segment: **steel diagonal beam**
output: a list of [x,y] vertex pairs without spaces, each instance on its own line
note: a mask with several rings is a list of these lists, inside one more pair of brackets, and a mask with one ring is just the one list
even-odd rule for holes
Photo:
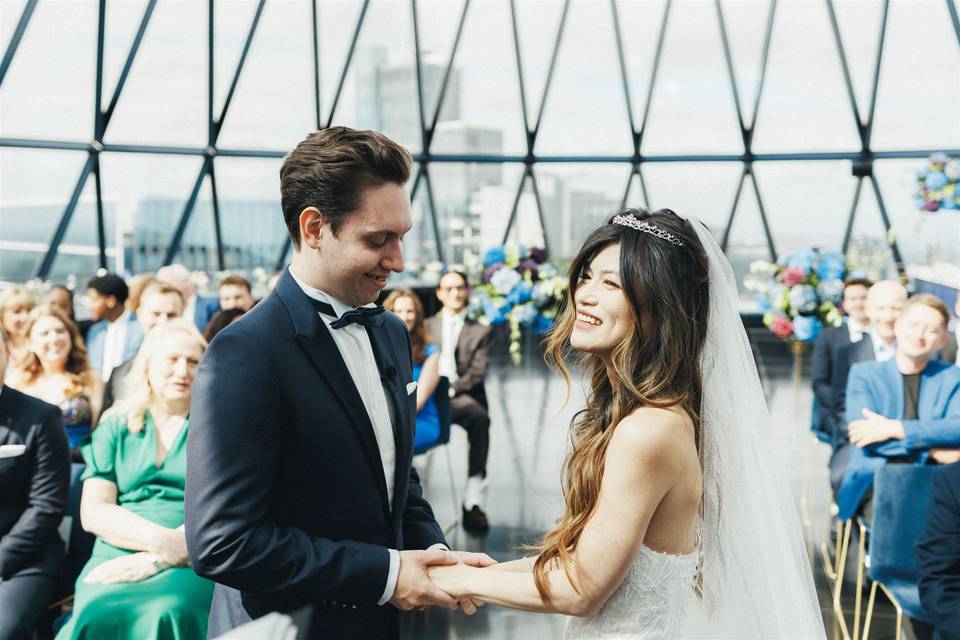
[[869,152],[869,148],[872,135],[876,105],[878,95],[880,75],[885,44],[890,2],[888,0],[884,0],[882,14],[880,32],[873,77],[872,84],[868,118],[864,135],[864,140],[865,152]]
[[105,216],[104,211],[102,193],[101,175],[99,159],[99,153],[94,156],[93,172],[95,183],[96,206],[99,267],[107,270],[106,245]]
[[511,211],[503,236],[502,244],[506,244],[515,219],[517,215],[519,204],[527,178],[531,173],[531,165],[527,164],[521,176],[516,194],[512,206]]
[[866,177],[869,179],[874,192],[880,214],[886,231],[891,251],[896,264],[896,267],[901,279],[905,277],[905,267],[895,236],[891,236],[891,225],[883,197],[877,180],[875,176],[872,172]]
[[633,178],[638,172],[639,164],[634,164],[631,168],[620,204],[620,209],[625,209],[627,205],[627,201],[629,197],[630,191],[633,184]]
[[765,32],[762,50],[758,84],[754,100],[753,109],[749,129],[751,136],[751,140],[756,127],[757,117],[760,102],[765,84],[765,80],[775,16],[778,0],[771,0]]
[[[239,80],[241,74],[267,0],[259,0],[257,8],[249,30],[238,62],[222,109],[219,117],[213,124],[213,130],[209,144],[214,147],[235,93]],[[212,9],[211,11],[211,23],[212,21]]]
[[960,45],[960,16],[958,16],[958,11],[956,5],[954,4],[954,0],[945,0],[953,28],[958,41],[958,45]]
[[42,279],[48,277],[56,257],[58,248],[66,234],[86,182],[96,163],[96,157],[95,153],[90,153],[83,167],[70,199],[55,230],[48,249],[37,271],[36,276]]
[[424,153],[428,153],[438,123],[441,110],[444,102],[456,55],[458,50],[462,35],[468,10],[470,5],[470,0],[464,0],[463,8],[455,35],[450,55],[441,84],[439,94],[430,125],[428,129],[424,146]]
[[[635,156],[639,156],[639,134],[636,128],[633,112],[633,107],[629,82],[625,59],[624,48],[620,23],[619,14],[617,7],[617,0],[610,0],[610,5],[612,17],[622,85],[624,93],[627,112]],[[628,179],[628,190],[629,192],[630,179]],[[634,168],[631,172],[631,180],[633,174]],[[625,203],[627,195],[625,193],[624,201]]]
[[544,88],[539,107],[538,113],[534,127],[532,131],[532,142],[535,147],[536,138],[539,132],[546,104],[553,78],[559,51],[561,44],[570,5],[570,0],[564,0],[562,11],[554,45],[551,56]]
[[357,21],[340,76],[325,126],[330,127],[337,109],[342,92],[358,41],[369,4],[370,0],[364,0],[359,13]]
[[715,0],[714,3],[717,15],[721,39],[722,46],[735,106],[744,146],[745,153],[749,153],[750,149],[750,141],[748,131],[743,114],[732,54],[730,47],[725,20],[720,0]]
[[39,0],[28,0],[22,12],[10,42],[9,43],[3,57],[0,61],[0,86],[2,86],[3,81],[21,42],[22,38],[31,19]]
[[432,228],[437,249],[437,260],[444,264],[444,250],[440,234],[438,217],[436,209],[432,185],[427,164],[423,164],[421,172],[427,191],[427,196],[432,222]]
[[772,262],[776,262],[778,258],[778,254],[775,245],[770,229],[765,207],[759,188],[757,177],[750,166],[749,171],[751,182],[757,202],[759,213],[768,245]]
[[865,138],[864,122],[857,103],[855,91],[853,87],[852,78],[839,27],[835,6],[833,0],[826,0],[826,4],[833,34],[839,57],[849,101],[861,141],[863,146],[867,146]]
[[726,252],[728,245],[734,219],[737,211],[748,169],[745,164],[741,173],[735,193],[731,208],[721,241],[721,249]]
[[211,159],[209,169],[209,176],[211,189],[212,209],[216,246],[218,270],[223,271],[225,268],[223,242],[221,222],[221,216],[215,170],[215,163]]
[[650,111],[656,83],[658,76],[672,4],[672,0],[668,0],[665,4],[655,51],[650,80],[645,101],[644,112],[638,132],[638,148],[642,146],[643,138],[648,124]]
[[195,206],[204,179],[209,172],[212,161],[212,157],[206,157],[194,185],[169,244],[164,258],[163,265],[167,265],[171,264],[179,251],[181,242]]
[[535,172],[532,165],[529,171],[530,180],[538,215],[539,222],[544,243],[544,251],[550,256],[550,241],[546,229],[542,204]]
[[533,157],[533,145],[529,121],[522,59],[519,35],[518,21],[516,11],[515,0],[510,0],[509,5],[511,16],[515,56],[517,68],[523,122],[527,145],[527,157]]
[[421,50],[420,46],[417,5],[417,0],[410,0],[414,50],[417,100],[417,111],[421,137],[421,147],[423,155],[429,155],[427,143],[427,138],[426,123],[424,113],[424,92],[422,71]]
[[108,106],[103,113],[102,124],[104,131],[100,132],[98,139],[102,140],[106,128],[111,120],[139,49],[153,14],[157,0],[149,0],[123,67]]
[[850,211],[841,248],[843,253],[846,254],[848,249],[851,238],[856,214],[862,191],[864,176],[858,176]]

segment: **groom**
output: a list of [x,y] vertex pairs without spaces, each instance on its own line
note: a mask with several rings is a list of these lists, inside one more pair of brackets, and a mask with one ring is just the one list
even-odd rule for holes
[[280,170],[282,212],[295,250],[293,259],[271,295],[218,335],[204,355],[194,386],[190,420],[186,500],[186,540],[195,572],[216,582],[208,632],[211,638],[272,611],[290,611],[313,605],[310,638],[396,638],[398,633],[398,611],[431,605],[456,607],[458,602],[432,584],[425,571],[431,565],[464,562],[481,567],[494,562],[485,555],[449,552],[411,463],[417,385],[412,381],[410,340],[402,321],[373,305],[391,273],[403,271],[401,240],[411,226],[409,198],[404,188],[412,163],[409,152],[379,133],[335,127],[308,135],[284,160]]

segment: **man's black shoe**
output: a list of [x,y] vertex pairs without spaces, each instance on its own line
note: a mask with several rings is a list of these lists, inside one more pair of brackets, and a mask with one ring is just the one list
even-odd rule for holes
[[479,506],[477,504],[469,510],[462,506],[462,522],[465,530],[472,532],[484,532],[488,531],[489,527],[487,516]]

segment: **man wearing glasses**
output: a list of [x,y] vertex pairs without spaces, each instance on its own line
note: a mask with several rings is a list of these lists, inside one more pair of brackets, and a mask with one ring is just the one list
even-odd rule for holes
[[464,528],[472,532],[485,532],[489,527],[487,517],[481,506],[482,491],[489,448],[490,419],[488,413],[484,382],[490,351],[491,335],[490,328],[467,317],[466,308],[470,290],[466,275],[452,270],[442,275],[435,293],[442,305],[442,312],[427,320],[427,329],[432,339],[441,343],[439,373],[450,380],[452,420],[466,430],[469,442],[468,477],[462,508]]

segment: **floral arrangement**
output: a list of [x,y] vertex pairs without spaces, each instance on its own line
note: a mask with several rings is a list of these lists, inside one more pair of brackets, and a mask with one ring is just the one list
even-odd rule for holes
[[522,327],[537,334],[545,333],[552,325],[557,315],[558,306],[565,298],[568,282],[555,265],[549,262],[546,250],[537,247],[529,248],[523,245],[502,245],[491,248],[485,252],[483,259],[468,267],[475,282],[481,283],[473,287],[468,306],[468,314],[482,323],[492,326],[509,326],[510,332],[509,354],[514,363],[519,364],[522,358],[520,342]]
[[928,212],[935,212],[941,209],[960,211],[960,157],[949,158],[945,153],[936,153],[930,156],[927,166],[917,172],[917,190],[915,194],[915,204],[918,209]]
[[842,314],[838,306],[843,297],[844,279],[848,270],[844,255],[814,248],[789,254],[774,264],[761,261],[750,264],[754,278],[746,283],[747,287],[755,292],[757,301],[764,313],[763,322],[774,335],[790,342],[812,343],[824,326],[839,326],[842,321]]

